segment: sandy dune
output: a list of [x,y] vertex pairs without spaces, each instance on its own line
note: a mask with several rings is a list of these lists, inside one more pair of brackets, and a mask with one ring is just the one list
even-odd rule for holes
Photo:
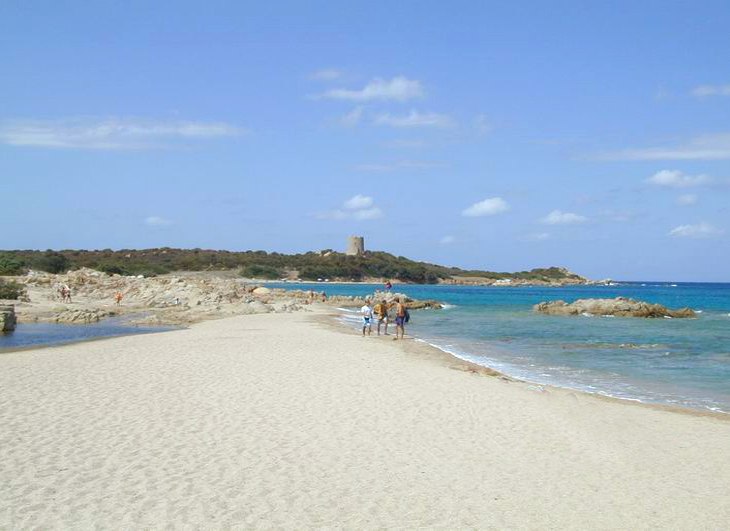
[[310,314],[249,315],[201,323],[188,330],[114,339],[0,355],[0,529],[194,526],[208,528],[394,528],[434,527],[615,529],[724,529],[730,521],[730,422],[710,416],[689,415],[609,401],[560,390],[539,391],[526,385],[449,369],[458,363],[410,343],[404,350],[392,341],[337,332]]

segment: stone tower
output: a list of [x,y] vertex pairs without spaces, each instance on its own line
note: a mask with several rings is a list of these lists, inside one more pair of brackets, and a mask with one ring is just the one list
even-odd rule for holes
[[364,237],[360,236],[350,236],[347,242],[346,255],[355,256],[363,255],[365,250],[364,245]]

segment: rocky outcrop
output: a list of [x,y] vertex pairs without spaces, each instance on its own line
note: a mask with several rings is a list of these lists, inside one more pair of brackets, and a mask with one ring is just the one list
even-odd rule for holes
[[98,322],[103,318],[114,314],[103,310],[95,309],[69,309],[58,312],[54,317],[56,323],[77,324],[88,324]]
[[695,312],[689,308],[684,308],[673,310],[659,304],[654,304],[622,297],[618,297],[614,299],[579,299],[572,303],[567,303],[563,300],[542,302],[532,307],[534,311],[550,315],[586,315],[632,317],[653,318],[669,317],[674,318],[690,318],[696,316]]
[[[409,297],[402,293],[398,293],[382,291],[377,291],[372,294],[367,296],[373,306],[374,305],[384,300],[389,304],[395,303],[396,299],[402,300],[407,308],[416,310],[423,309],[443,309],[442,303],[434,300],[417,300]],[[328,303],[345,306],[362,306],[367,298],[359,296],[333,296],[328,298]]]
[[0,306],[0,333],[9,332],[13,331],[16,325],[16,321],[15,308],[11,305],[6,306]]

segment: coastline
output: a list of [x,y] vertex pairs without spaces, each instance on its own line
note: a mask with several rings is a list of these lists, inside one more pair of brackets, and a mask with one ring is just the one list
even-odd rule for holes
[[339,526],[365,528],[402,527],[558,528],[573,529],[721,528],[730,518],[730,503],[724,489],[730,479],[730,424],[711,415],[688,415],[560,389],[535,390],[526,383],[500,377],[477,378],[471,368],[440,350],[414,341],[379,341],[350,334],[323,309],[317,312],[241,316],[203,322],[173,333],[136,335],[14,353],[0,357],[0,474],[0,527],[180,527],[315,528]]
[[[640,407],[685,415],[714,418],[721,421],[730,422],[730,412],[717,411],[644,401],[637,399],[614,396],[572,387],[532,381],[527,378],[517,377],[486,365],[482,365],[464,358],[453,352],[408,333],[405,341],[393,342],[393,346],[400,348],[403,352],[429,359],[436,363],[440,363],[450,369],[463,371],[476,375],[496,378],[528,387],[541,392],[544,390],[555,393],[578,393],[583,396],[628,406]],[[340,320],[341,315],[334,313],[324,315],[311,316],[325,325],[329,325],[333,331],[346,334],[352,333],[353,328]],[[377,340],[388,340],[382,337]],[[371,336],[372,339],[379,336]]]

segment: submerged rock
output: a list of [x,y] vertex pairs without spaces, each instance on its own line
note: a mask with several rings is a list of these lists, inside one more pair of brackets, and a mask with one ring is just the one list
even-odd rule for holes
[[534,311],[550,315],[580,315],[585,314],[590,315],[653,318],[669,317],[674,318],[688,318],[695,317],[696,313],[688,307],[674,310],[659,304],[654,304],[622,297],[618,297],[614,299],[579,299],[572,303],[567,303],[561,300],[542,302],[532,307]]

